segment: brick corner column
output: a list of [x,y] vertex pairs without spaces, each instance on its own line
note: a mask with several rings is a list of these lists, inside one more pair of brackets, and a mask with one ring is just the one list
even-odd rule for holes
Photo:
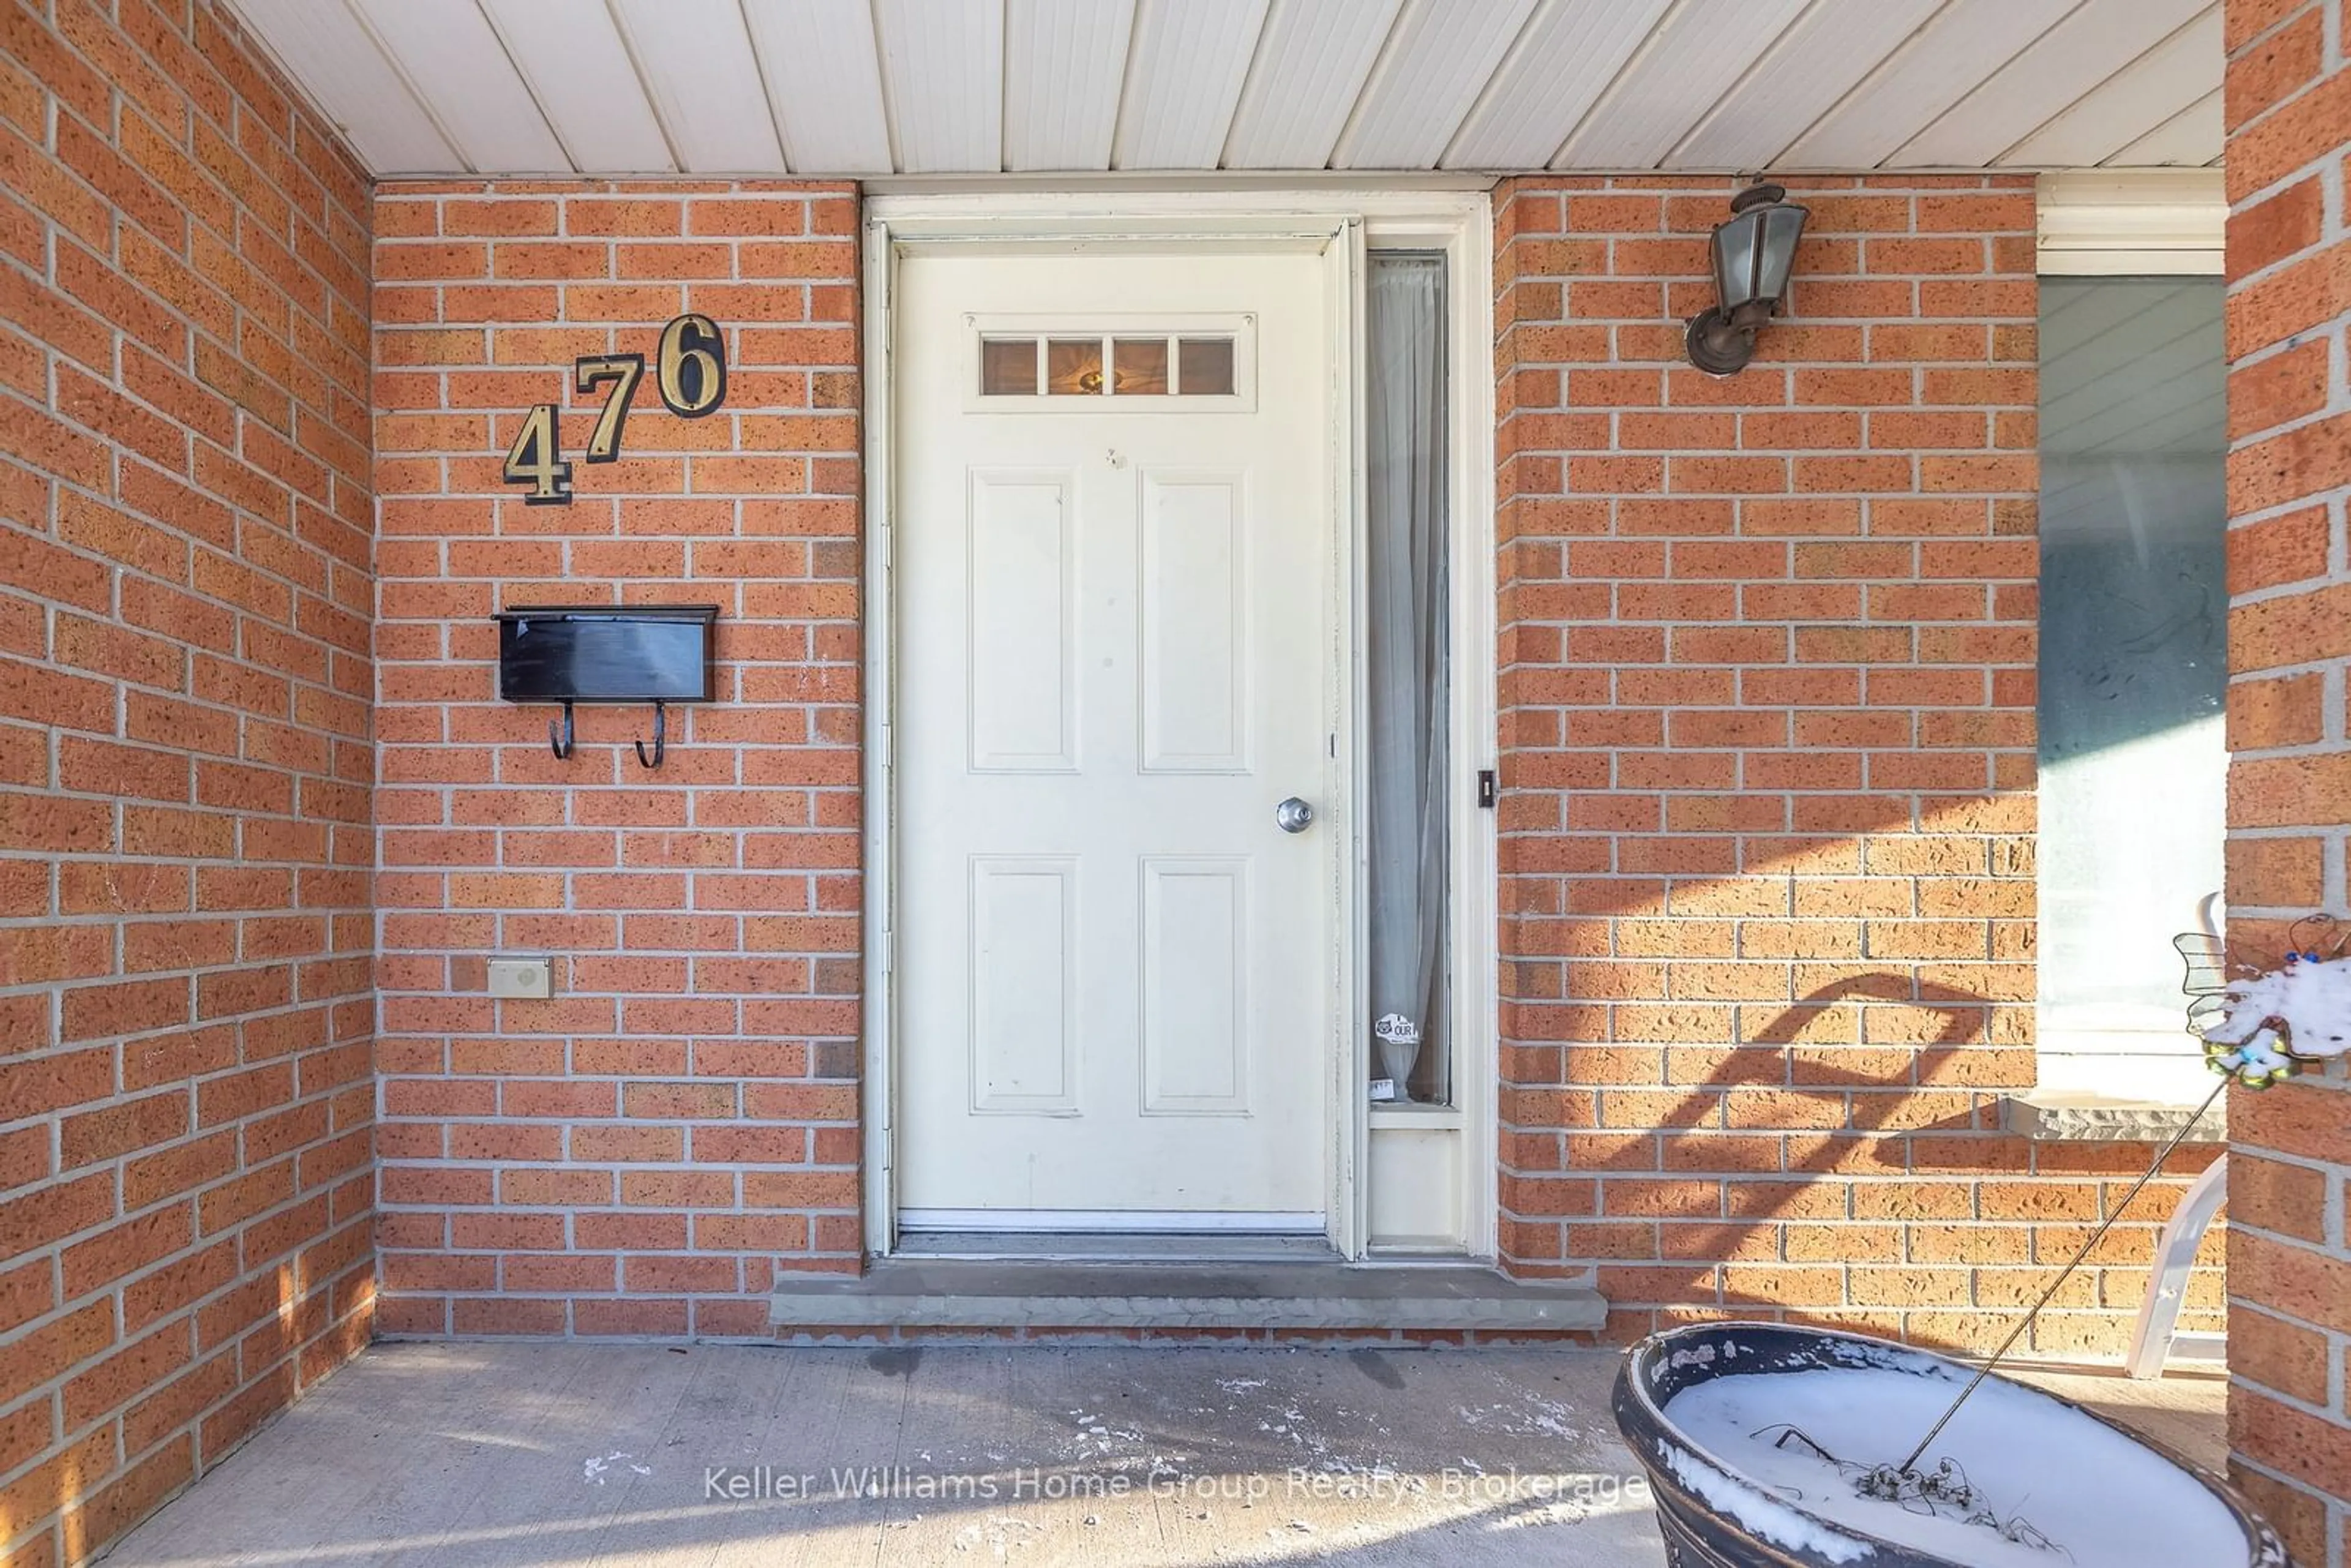
[[[2346,154],[2351,154],[2351,78],[2344,57],[2351,16],[2338,0],[2227,0],[2229,472],[2231,625],[2229,886],[2234,942],[2247,950],[2283,950],[2284,924],[2315,907],[2346,915],[2346,845],[2351,839],[2351,737],[2346,729],[2346,680],[2351,663],[2351,573],[2346,560],[2346,494],[2351,494],[2351,388],[2346,388],[2346,323],[2351,321],[2351,227],[2346,226]],[[2351,1237],[2346,1237],[2346,1181],[2351,1179],[2351,1081],[2339,1061],[2272,1091],[2231,1093],[2229,1251],[2231,1472],[2282,1531],[2304,1568],[2351,1568]]]

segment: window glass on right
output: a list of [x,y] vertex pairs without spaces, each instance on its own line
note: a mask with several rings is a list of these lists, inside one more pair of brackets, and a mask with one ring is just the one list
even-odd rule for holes
[[[1365,298],[1365,626],[1364,644],[1367,729],[1366,832],[1371,1093],[1391,1103],[1442,1107],[1453,1100],[1450,967],[1451,633],[1447,456],[1446,256],[1436,253],[1374,251],[1368,259]],[[1180,350],[1187,388],[1194,344],[1186,339]]]
[[2226,768],[2225,372],[2220,277],[2044,277],[2040,281],[2039,1032],[2043,1089],[2092,1089],[2123,1097],[2201,1095],[2200,1054],[2186,1030],[2182,966],[2171,939],[2198,926],[2199,901],[2221,889]]

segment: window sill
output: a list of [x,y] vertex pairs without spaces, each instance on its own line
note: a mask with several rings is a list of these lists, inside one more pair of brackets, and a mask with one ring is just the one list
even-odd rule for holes
[[1458,1107],[1412,1102],[1382,1102],[1372,1104],[1369,1113],[1369,1126],[1374,1129],[1402,1127],[1423,1131],[1458,1130],[1466,1125],[1465,1114]]
[[[2169,1139],[2196,1115],[2197,1103],[2118,1097],[2085,1092],[2043,1091],[2003,1097],[2003,1124],[2007,1131],[2041,1142],[2158,1143]],[[2185,1137],[2187,1143],[2225,1143],[2228,1137],[2224,1100],[2207,1111]]]

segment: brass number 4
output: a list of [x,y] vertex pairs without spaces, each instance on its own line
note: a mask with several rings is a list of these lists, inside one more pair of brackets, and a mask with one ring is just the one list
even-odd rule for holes
[[528,505],[569,504],[572,498],[571,464],[559,458],[555,404],[542,402],[530,408],[505,460],[502,476],[507,484],[528,484],[533,487],[524,498]]
[[576,390],[583,394],[609,382],[613,383],[583,456],[590,464],[612,462],[618,458],[625,423],[634,392],[644,373],[645,362],[643,354],[631,353],[581,358],[575,364]]

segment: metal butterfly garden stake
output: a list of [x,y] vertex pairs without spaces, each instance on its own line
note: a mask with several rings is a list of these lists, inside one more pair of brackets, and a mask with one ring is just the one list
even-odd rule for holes
[[2203,929],[2174,938],[2188,967],[2189,1029],[2200,1040],[2209,1067],[2251,1089],[2263,1089],[2320,1061],[2343,1056],[2351,1046],[2351,929],[2328,915],[2308,915],[2288,928],[2289,949],[2273,967],[2231,954],[2211,917],[2212,899],[2206,899]]

